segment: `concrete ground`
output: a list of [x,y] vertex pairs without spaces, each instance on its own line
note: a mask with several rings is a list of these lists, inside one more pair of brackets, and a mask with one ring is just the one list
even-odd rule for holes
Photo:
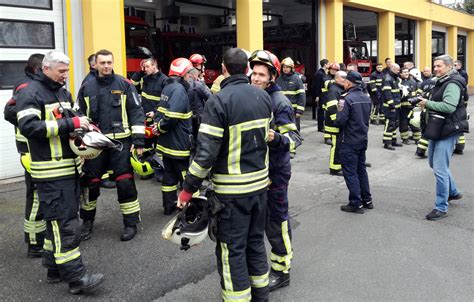
[[[271,301],[474,301],[473,206],[474,142],[470,133],[466,135],[465,155],[455,155],[451,163],[451,169],[464,198],[451,204],[448,217],[439,221],[428,221],[423,218],[433,207],[435,193],[435,179],[426,159],[415,158],[415,145],[408,145],[391,152],[382,148],[382,126],[371,126],[367,161],[373,165],[368,170],[375,208],[362,215],[341,212],[339,206],[347,202],[348,192],[342,177],[328,175],[329,147],[323,144],[322,135],[315,131],[315,121],[310,120],[308,111],[302,122],[302,133],[305,139],[293,163],[293,172],[290,188],[290,210],[293,233],[294,258],[290,286],[270,294]],[[214,243],[208,240],[186,252],[180,251],[178,247],[161,239],[161,230],[169,218],[162,215],[160,185],[152,180],[145,181],[137,180],[142,211],[139,235],[130,242],[119,242],[122,224],[115,191],[103,189],[92,239],[81,244],[81,251],[89,271],[105,273],[106,279],[102,286],[90,295],[72,296],[67,293],[67,284],[45,284],[46,272],[39,259],[28,259],[22,233],[25,186],[21,183],[0,184],[0,301],[83,301],[220,301],[220,286],[215,264]]]

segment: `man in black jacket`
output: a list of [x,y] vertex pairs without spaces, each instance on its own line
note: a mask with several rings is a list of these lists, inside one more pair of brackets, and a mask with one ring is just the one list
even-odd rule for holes
[[208,99],[199,131],[197,152],[188,170],[178,202],[180,207],[190,200],[193,193],[197,191],[203,180],[213,167],[212,183],[219,203],[225,206],[217,215],[217,240],[216,253],[219,273],[221,277],[222,297],[224,301],[250,301],[268,301],[268,286],[269,282],[267,257],[265,251],[264,236],[267,204],[268,170],[267,143],[272,111],[270,97],[266,92],[249,84],[246,74],[248,61],[245,52],[238,48],[231,48],[224,54],[222,67],[225,78],[222,82],[220,91]]
[[[328,71],[329,65],[329,61],[326,59],[321,59],[320,64],[321,68],[315,73],[312,85],[313,110],[313,119],[316,119],[316,115],[317,116],[318,124],[318,131],[323,132],[324,130],[324,110],[319,104],[319,100],[324,82],[324,78]],[[317,109],[317,115],[316,114]]]
[[123,145],[123,149],[108,149],[101,153],[97,158],[85,160],[82,181],[83,189],[88,188],[88,200],[81,208],[80,214],[83,221],[81,236],[83,240],[89,239],[92,234],[97,202],[100,195],[100,178],[109,167],[113,170],[116,182],[118,200],[123,217],[124,227],[121,237],[122,242],[130,240],[135,236],[140,218],[139,214],[140,208],[134,178],[133,171],[130,161],[130,153],[135,149],[139,156],[143,153],[145,127],[144,122],[144,114],[136,91],[130,81],[113,73],[113,54],[107,50],[101,50],[96,53],[97,72],[95,79],[87,81],[81,88],[78,94],[78,103],[79,111],[91,119],[107,137],[119,140]]

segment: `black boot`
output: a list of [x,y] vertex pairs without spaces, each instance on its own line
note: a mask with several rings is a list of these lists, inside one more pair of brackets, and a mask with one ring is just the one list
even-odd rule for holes
[[358,206],[355,206],[350,203],[349,204],[341,206],[341,211],[355,213],[360,214],[364,214],[363,206],[362,205]]
[[78,294],[82,292],[83,291],[88,291],[93,289],[99,285],[104,279],[104,275],[99,273],[97,274],[86,274],[80,279],[76,281],[72,282],[69,283],[69,292],[72,294]]
[[453,154],[463,155],[463,150],[461,149],[454,149]]
[[123,229],[120,240],[123,241],[128,241],[134,238],[137,232],[137,227],[136,225],[134,226],[127,226]]
[[93,220],[84,220],[81,229],[81,241],[84,241],[90,239],[92,235],[93,229]]
[[283,287],[290,285],[290,274],[288,273],[280,273],[274,272],[273,269],[270,273],[269,278],[269,290],[270,292]]
[[409,140],[410,139],[403,139],[402,143],[406,145],[410,145],[411,144]]
[[42,257],[42,254],[43,250],[41,245],[35,245],[29,244],[28,246],[27,257],[30,258],[38,258]]
[[58,283],[62,281],[59,272],[56,270],[54,270],[48,269],[47,273],[47,277],[46,282],[50,284]]
[[426,152],[422,152],[417,150],[415,153],[415,155],[419,157],[420,158],[425,158],[427,157],[425,153]]
[[395,150],[395,148],[389,144],[384,144],[384,148],[390,150]]
[[332,145],[332,140],[329,138],[325,138],[324,141],[325,144],[328,145]]
[[397,140],[392,140],[392,146],[397,147],[403,147],[403,144],[397,142]]
[[334,170],[330,169],[330,175],[339,176],[343,176],[343,174],[342,170]]

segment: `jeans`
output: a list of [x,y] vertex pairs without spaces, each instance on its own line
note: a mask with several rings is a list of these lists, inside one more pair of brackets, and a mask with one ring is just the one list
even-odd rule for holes
[[349,203],[358,208],[362,203],[366,203],[372,200],[370,189],[368,176],[365,165],[367,144],[355,145],[343,144],[341,145],[340,156],[344,178],[349,191]]
[[460,134],[455,134],[447,138],[439,140],[429,140],[428,154],[429,164],[433,170],[436,180],[436,190],[435,209],[444,212],[448,212],[448,197],[459,194],[449,167],[450,160],[452,156],[454,148]]

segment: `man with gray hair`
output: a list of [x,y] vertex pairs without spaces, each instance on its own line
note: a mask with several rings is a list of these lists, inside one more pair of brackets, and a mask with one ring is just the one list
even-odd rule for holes
[[456,72],[453,68],[453,61],[451,57],[447,55],[443,55],[435,58],[434,63],[434,69],[437,79],[429,100],[423,99],[418,103],[422,108],[427,110],[426,120],[427,122],[424,131],[424,136],[429,139],[428,156],[430,166],[433,170],[436,180],[436,188],[435,207],[430,213],[426,215],[426,219],[431,220],[437,220],[446,217],[450,201],[462,199],[462,195],[457,188],[453,177],[449,168],[450,162],[454,148],[459,136],[463,133],[469,131],[469,125],[467,119],[467,113],[464,104],[464,100],[468,98],[465,79]]
[[50,51],[45,55],[42,65],[42,70],[38,70],[31,82],[18,93],[18,122],[21,133],[27,138],[31,156],[31,176],[37,187],[39,201],[46,223],[46,230],[43,249],[44,264],[47,268],[47,283],[69,282],[69,293],[74,294],[93,289],[103,281],[104,276],[100,274],[87,274],[79,249],[80,238],[78,213],[79,207],[79,175],[81,171],[81,159],[69,148],[69,133],[82,129],[88,129],[89,123],[87,117],[79,117],[72,112],[72,98],[70,93],[63,87],[68,76],[70,59],[62,52]]

